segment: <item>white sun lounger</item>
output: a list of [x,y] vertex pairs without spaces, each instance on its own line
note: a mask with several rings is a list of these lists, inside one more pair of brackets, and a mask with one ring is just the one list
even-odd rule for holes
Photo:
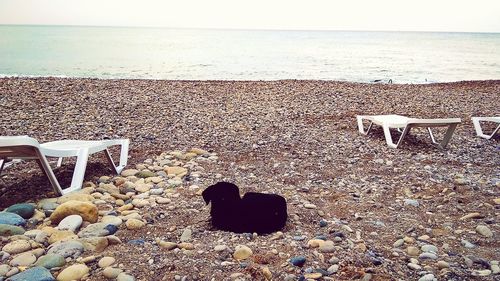
[[[500,129],[500,117],[472,117],[473,124],[476,132],[477,136],[487,139],[491,139]],[[493,122],[498,123],[498,126],[493,131],[490,135],[484,134],[481,126],[480,122]]]
[[[402,142],[404,138],[409,132],[412,127],[426,127],[429,133],[432,143],[444,149],[450,140],[457,125],[462,122],[460,118],[438,119],[422,119],[410,118],[399,115],[380,115],[362,116],[358,115],[357,117],[358,129],[361,134],[366,135],[370,132],[373,124],[375,124],[383,127],[384,134],[389,147],[394,148],[398,148]],[[433,127],[448,127],[448,128],[443,140],[439,144],[435,139],[431,129]],[[396,144],[394,143],[389,129],[396,129],[402,134]],[[370,123],[367,130],[364,129],[363,120],[368,120]]]
[[[80,189],[82,186],[88,158],[89,155],[97,152],[104,151],[109,162],[113,167],[115,172],[119,174],[127,164],[129,140],[123,139],[92,141],[76,140],[64,140],[45,143],[41,144],[35,139],[25,136],[0,136],[0,174],[6,161],[14,159],[29,159],[36,160],[48,178],[55,192],[59,195],[65,194],[72,191]],[[59,158],[57,162],[57,168],[61,166],[63,157],[77,157],[70,187],[62,189],[52,170],[46,157],[54,157]],[[108,150],[108,146],[121,145],[120,161],[118,166],[115,165],[111,156]]]

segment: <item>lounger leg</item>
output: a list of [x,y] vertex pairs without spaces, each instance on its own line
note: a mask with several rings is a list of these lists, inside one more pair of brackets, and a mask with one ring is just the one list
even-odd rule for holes
[[87,164],[88,158],[88,149],[81,149],[78,154],[70,187],[63,190],[63,194],[76,190],[81,189],[83,182]]
[[59,157],[57,162],[56,167],[59,168],[62,166],[63,157]]
[[5,163],[5,159],[0,159],[0,175],[2,171]]
[[366,135],[369,133],[373,125],[373,122],[370,121],[370,123],[366,131],[364,129],[363,120],[362,116],[357,116],[358,129],[361,134]]
[[484,133],[483,134],[482,128],[480,124],[480,120],[476,118],[474,118],[472,119],[477,136],[490,140],[500,129],[500,125],[497,126],[495,130],[493,130],[492,134],[488,135]]
[[443,149],[445,148],[451,139],[452,136],[458,124],[450,124],[448,127],[448,128],[442,141],[439,144],[435,139],[435,138],[430,127],[427,127],[432,143]]
[[390,130],[391,129],[387,126],[383,126],[384,133],[387,145],[392,148],[398,148],[401,144],[404,138],[409,132],[411,128],[411,126],[406,126],[402,132],[401,135],[398,140],[397,144],[396,144],[393,142]]
[[128,160],[128,151],[129,141],[127,140],[121,140],[120,144],[121,148],[120,155],[119,166],[116,166],[108,149],[105,150],[105,154],[107,159],[114,169],[117,174],[120,174],[126,165]]
[[47,177],[53,188],[54,192],[58,195],[63,195],[63,191],[48,162],[46,159],[43,155],[39,154],[37,159],[36,160],[41,169]]

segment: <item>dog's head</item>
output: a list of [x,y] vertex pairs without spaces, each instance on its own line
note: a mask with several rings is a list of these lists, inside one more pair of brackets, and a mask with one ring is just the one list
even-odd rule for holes
[[203,198],[207,205],[211,202],[219,202],[240,200],[241,198],[239,192],[239,188],[234,184],[226,182],[219,182],[214,185],[207,187],[202,193]]

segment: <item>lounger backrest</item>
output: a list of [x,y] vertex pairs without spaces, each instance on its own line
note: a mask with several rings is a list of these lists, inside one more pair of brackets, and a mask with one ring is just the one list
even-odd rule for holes
[[17,157],[15,158],[32,157],[39,157],[39,145],[38,141],[34,139],[27,136],[0,136],[0,158]]

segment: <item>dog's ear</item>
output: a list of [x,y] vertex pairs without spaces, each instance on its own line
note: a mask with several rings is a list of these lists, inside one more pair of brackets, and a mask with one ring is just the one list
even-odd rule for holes
[[213,190],[214,192],[215,185],[212,185],[208,187],[202,192],[202,196],[207,205],[209,204],[212,199],[213,195]]

